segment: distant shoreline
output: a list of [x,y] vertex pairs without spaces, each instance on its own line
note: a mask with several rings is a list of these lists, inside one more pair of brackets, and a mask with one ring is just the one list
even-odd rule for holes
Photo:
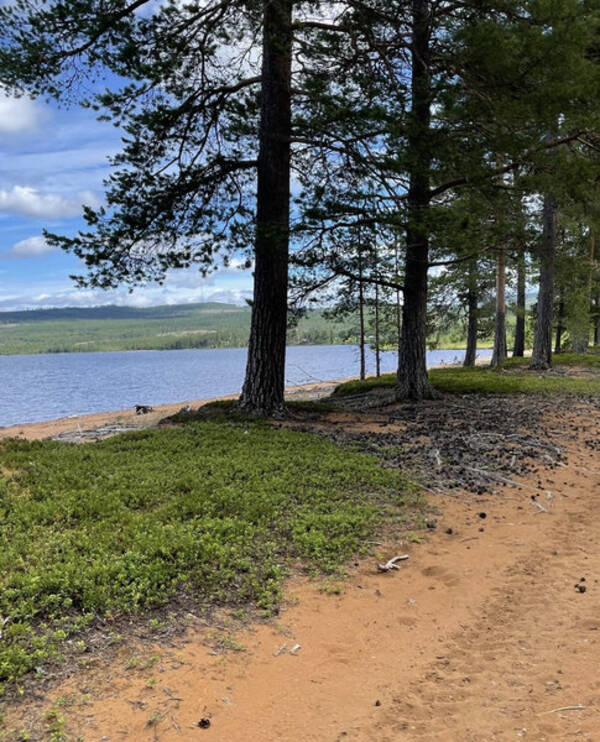
[[[154,406],[148,415],[136,415],[134,408],[58,418],[54,420],[11,425],[0,429],[0,439],[13,437],[32,440],[53,437],[68,431],[87,430],[112,425],[122,425],[123,427],[144,428],[153,426],[161,419],[177,412],[183,407],[188,405],[195,408],[214,401],[233,400],[239,397],[238,393],[228,395],[184,401]],[[318,399],[328,395],[340,384],[359,377],[352,376],[338,379],[286,387],[286,399]]]
[[[247,345],[239,346],[223,346],[188,348],[153,348],[131,349],[99,350],[73,350],[39,351],[28,353],[16,352],[12,353],[0,352],[0,357],[31,356],[47,356],[86,355],[116,353],[120,354],[127,353],[139,353],[193,351],[236,350],[247,350]],[[337,343],[328,343],[287,343],[287,348],[316,346],[321,347],[358,347],[358,343],[353,342]],[[465,345],[460,346],[447,346],[436,348],[427,348],[427,350],[465,352]],[[478,346],[477,351],[490,351],[494,348],[489,345]],[[396,349],[391,347],[389,348],[381,348],[381,352],[390,352]],[[372,353],[376,353],[368,343],[366,348]]]
[[[239,392],[232,394],[156,405],[149,414],[137,416],[133,408],[63,417],[45,421],[16,424],[0,428],[0,439],[13,437],[28,439],[42,439],[52,437],[71,431],[95,429],[111,425],[120,425],[133,428],[144,428],[151,427],[164,417],[174,414],[187,405],[195,408],[211,402],[223,400],[233,400],[239,398]],[[287,386],[285,390],[287,400],[315,400],[328,396],[339,384],[358,379],[357,374],[347,377]],[[429,368],[441,368],[456,365],[449,363],[441,363]],[[477,365],[482,365],[490,359],[477,359]],[[368,374],[367,379],[375,375]]]

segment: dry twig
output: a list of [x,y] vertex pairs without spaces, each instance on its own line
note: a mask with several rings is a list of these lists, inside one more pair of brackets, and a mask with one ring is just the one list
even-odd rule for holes
[[378,564],[377,567],[380,572],[388,572],[394,569],[401,569],[397,562],[407,560],[410,556],[406,554],[400,556],[396,556],[390,559],[384,564]]

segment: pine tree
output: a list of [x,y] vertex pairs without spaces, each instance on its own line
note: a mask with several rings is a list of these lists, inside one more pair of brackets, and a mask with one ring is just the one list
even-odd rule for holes
[[[596,89],[597,70],[585,51],[596,29],[597,4],[568,0],[564,3],[504,2],[463,3],[414,0],[410,3],[371,1],[341,13],[334,24],[324,24],[321,68],[330,70],[319,90],[323,108],[337,106],[341,117],[330,119],[322,140],[321,155],[312,161],[324,175],[317,188],[306,178],[304,196],[312,202],[313,232],[327,235],[350,224],[367,223],[404,232],[404,263],[402,339],[399,355],[397,396],[419,398],[432,396],[425,365],[428,270],[453,259],[440,240],[439,216],[467,191],[487,192],[503,175],[534,170],[547,151],[576,141],[593,119],[593,106],[580,104]],[[544,133],[559,120],[560,125],[551,143],[543,140]]]
[[[212,269],[219,254],[239,249],[254,259],[255,289],[246,377],[240,403],[251,414],[281,413],[283,405],[289,228],[289,183],[291,120],[292,0],[265,0],[261,3],[211,0],[201,4],[168,0],[156,7],[146,0],[58,0],[46,3],[18,0],[0,8],[0,81],[7,90],[78,101],[99,111],[102,117],[121,124],[125,133],[123,151],[113,159],[114,168],[106,183],[106,206],[96,210],[87,207],[84,215],[90,229],[73,237],[47,234],[48,242],[73,252],[85,262],[87,274],[77,277],[79,285],[107,288],[122,283],[134,285],[150,281],[163,281],[168,270],[196,266],[203,275]],[[79,83],[107,73],[110,87],[85,100]],[[262,26],[262,45],[255,43]]]

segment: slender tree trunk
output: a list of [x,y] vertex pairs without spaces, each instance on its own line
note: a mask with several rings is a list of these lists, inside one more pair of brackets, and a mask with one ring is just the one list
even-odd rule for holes
[[[400,352],[401,335],[402,321],[402,308],[401,293],[398,288],[396,291],[396,321],[397,341],[398,355]],[[396,241],[395,248],[395,273],[396,281],[399,281],[399,248]]]
[[380,322],[379,299],[379,286],[376,282],[375,287],[375,342],[376,364],[376,376],[378,379],[381,375],[381,359],[380,336]]
[[581,255],[577,262],[581,262],[581,268],[576,268],[579,276],[577,280],[571,279],[570,285],[566,324],[569,332],[570,347],[573,353],[586,353],[589,347],[592,304],[592,288],[594,268],[595,245],[596,239],[594,231],[590,230],[587,255]]
[[597,293],[595,299],[595,311],[594,334],[594,346],[600,345],[600,293]]
[[541,261],[536,321],[531,365],[532,369],[546,369],[550,367],[552,362],[552,335],[554,292],[557,212],[555,199],[550,195],[545,195],[543,209],[543,228],[540,252],[540,261]]
[[523,357],[525,349],[525,328],[526,306],[526,273],[525,252],[521,251],[518,256],[517,261],[517,293],[516,316],[516,322],[513,353],[513,357]]
[[359,246],[359,258],[358,262],[359,270],[359,314],[360,336],[359,340],[360,362],[360,379],[364,380],[366,376],[365,342],[365,329],[364,306],[364,290],[363,277],[362,254]]
[[478,301],[476,265],[476,261],[473,260],[469,262],[467,301],[468,319],[467,334],[467,345],[463,365],[466,367],[474,367],[477,353],[478,327]]
[[580,347],[574,349],[575,352],[580,352],[584,353],[588,350],[590,335],[590,323],[593,307],[593,280],[594,276],[597,247],[597,238],[595,230],[591,229],[589,243],[589,264],[587,284],[586,299],[587,331],[582,332],[581,342]]
[[498,252],[496,267],[496,310],[495,325],[494,346],[491,364],[494,368],[502,366],[506,359],[507,355],[506,328],[506,252],[504,246],[501,246]]
[[[491,363],[491,367],[501,367],[505,361],[507,356],[506,329],[506,250],[504,244],[504,223],[505,219],[504,206],[500,204],[497,211],[498,243],[499,244],[496,262],[496,303],[494,345]],[[500,154],[497,159],[499,167],[503,165],[503,159]],[[500,175],[499,186],[503,186],[504,176]]]
[[562,287],[559,290],[559,297],[558,312],[556,332],[554,353],[559,354],[562,349],[562,336],[564,329],[563,321],[565,317],[565,306],[563,298],[563,292]]
[[239,405],[250,414],[265,416],[284,413],[284,403],[289,235],[291,99],[292,13],[292,0],[264,0],[262,77],[258,164],[257,171],[257,203],[255,249],[254,292],[246,374]]
[[396,390],[397,397],[415,399],[431,398],[435,395],[428,378],[426,366],[426,327],[428,280],[429,242],[428,211],[430,203],[431,136],[430,125],[431,120],[430,41],[430,13],[429,0],[412,0],[412,40],[411,51],[412,71],[411,88],[412,100],[409,131],[407,141],[407,153],[409,162],[408,219],[404,287],[403,317]]

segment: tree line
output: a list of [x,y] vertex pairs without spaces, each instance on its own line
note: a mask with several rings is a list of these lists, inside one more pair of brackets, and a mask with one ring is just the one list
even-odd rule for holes
[[434,395],[426,370],[426,335],[436,309],[463,307],[469,319],[467,362],[474,360],[481,302],[486,292],[495,295],[494,365],[506,358],[506,281],[514,274],[517,286],[517,354],[524,350],[525,287],[533,270],[539,283],[531,366],[544,369],[551,364],[554,327],[560,344],[566,327],[573,348],[586,349],[593,331],[597,342],[600,305],[597,238],[599,219],[596,190],[600,173],[599,58],[600,0],[343,0],[336,2],[285,0],[162,0],[15,0],[0,6],[0,83],[5,91],[83,104],[123,129],[123,146],[105,183],[105,205],[83,212],[88,228],[74,236],[45,233],[48,241],[77,255],[86,267],[78,285],[104,288],[163,280],[169,270],[196,266],[202,275],[232,254],[245,256],[255,273],[247,369],[239,406],[253,415],[283,414],[286,331],[290,299],[298,305],[328,290],[342,300],[368,288],[394,297],[398,343],[397,398],[423,399]]

